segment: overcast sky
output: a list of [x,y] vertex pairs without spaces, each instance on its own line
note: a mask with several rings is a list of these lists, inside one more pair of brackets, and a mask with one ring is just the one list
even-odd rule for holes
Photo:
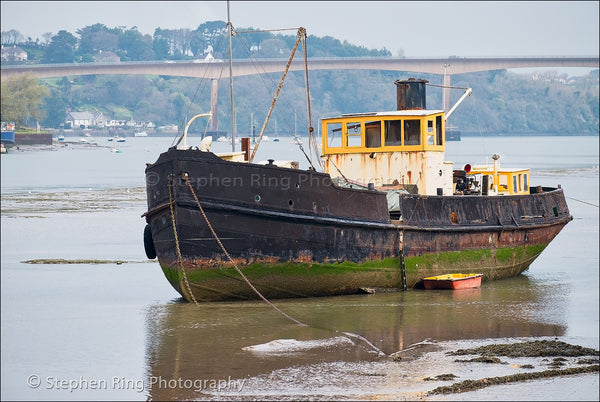
[[[386,48],[395,56],[402,54],[407,57],[438,57],[459,56],[463,57],[512,56],[593,56],[599,54],[599,1],[505,1],[495,2],[417,1],[230,1],[231,22],[236,28],[251,27],[263,29],[306,27],[309,35],[330,36],[369,48]],[[75,34],[78,29],[100,22],[110,28],[121,26],[128,28],[136,26],[140,32],[152,34],[157,26],[164,29],[185,28],[194,29],[206,21],[220,20],[227,21],[227,1],[7,1],[1,0],[1,31],[16,29],[26,37],[37,38],[48,32],[56,33],[63,29]]]

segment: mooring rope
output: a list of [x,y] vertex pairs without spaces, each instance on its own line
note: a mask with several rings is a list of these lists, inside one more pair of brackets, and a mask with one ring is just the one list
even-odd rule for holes
[[570,197],[565,197],[565,198],[580,202],[586,204],[599,208],[599,205],[595,204],[585,201]]
[[[256,289],[239,268],[222,243],[212,226],[192,187],[187,174],[184,174],[183,178],[186,182],[207,225],[219,246],[233,266],[243,279],[258,296],[265,302],[284,317],[300,326],[315,328],[336,332],[361,341],[368,345],[372,349],[380,356],[386,356],[388,355],[363,336],[349,332],[342,331],[329,328],[320,328],[303,323],[287,314],[280,309],[267,299]],[[197,306],[201,306],[192,293],[190,285],[186,275],[181,254],[174,216],[172,192],[171,187],[173,181],[172,174],[169,177],[169,194],[171,214],[174,233],[179,264],[182,271],[186,287],[193,301]]]
[[188,179],[188,175],[184,173],[183,179],[187,184],[208,227],[219,246],[233,266],[243,279],[260,298],[282,315],[293,322],[301,326],[309,326],[301,322],[290,316],[281,310],[261,294],[247,278],[230,255],[222,243],[212,226],[192,187],[191,183]]
[[176,246],[177,256],[179,265],[183,275],[185,285],[194,303],[198,306],[200,306],[196,299],[192,291],[186,274],[180,249],[174,214],[172,191],[173,176],[172,173],[169,177],[169,181],[168,185],[169,189],[169,197],[170,203],[169,203],[171,215],[172,224]]

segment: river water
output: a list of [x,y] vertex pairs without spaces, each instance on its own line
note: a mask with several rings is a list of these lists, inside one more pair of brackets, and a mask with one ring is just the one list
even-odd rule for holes
[[[165,400],[169,399],[256,400],[338,399],[431,400],[599,400],[598,372],[488,387],[481,390],[443,396],[425,396],[425,392],[454,382],[548,369],[551,358],[523,359],[502,358],[508,364],[459,363],[445,352],[478,345],[552,339],[599,349],[599,192],[599,137],[464,137],[460,142],[448,142],[447,157],[459,166],[478,163],[498,152],[504,166],[531,167],[531,185],[563,186],[573,219],[525,273],[513,279],[483,283],[481,288],[456,292],[412,290],[396,293],[273,301],[281,310],[309,326],[299,327],[261,301],[195,304],[183,303],[164,277],[157,262],[145,259],[142,238],[145,211],[144,168],[172,143],[172,138],[130,138],[119,146],[123,153],[113,153],[106,138],[95,138],[99,146],[74,144],[11,150],[1,157],[1,400]],[[288,138],[263,143],[256,159],[294,159],[306,167],[307,161]],[[36,259],[86,259],[126,261],[107,264],[28,264],[23,261]],[[423,381],[449,372],[456,376],[455,380]],[[230,144],[214,142],[213,152],[230,151]],[[401,361],[390,357],[401,349],[405,351]]]

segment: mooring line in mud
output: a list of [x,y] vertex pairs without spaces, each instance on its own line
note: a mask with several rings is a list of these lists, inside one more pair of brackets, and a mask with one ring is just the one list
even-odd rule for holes
[[286,318],[301,326],[309,326],[303,323],[287,314],[281,310],[266,298],[262,294],[248,279],[237,265],[224,246],[212,226],[208,218],[195,193],[186,173],[183,178],[187,183],[190,190],[208,227],[221,249],[233,266],[243,279],[258,296],[265,302]]
[[378,348],[374,345],[367,339],[364,337],[360,335],[348,332],[334,330],[334,331],[339,332],[343,334],[352,338],[357,338],[362,341],[369,345],[379,356],[388,356],[382,350]]
[[[187,182],[188,186],[205,221],[208,227],[219,246],[240,276],[261,299],[284,317],[298,325],[308,327],[330,331],[343,334],[350,338],[357,339],[365,343],[380,356],[388,356],[383,351],[372,344],[369,340],[362,336],[357,334],[337,330],[329,328],[319,328],[304,323],[292,317],[280,309],[265,297],[262,294],[250,281],[243,273],[226,249],[211,224],[189,180],[187,174],[184,174],[183,179]],[[193,300],[199,306],[192,293],[186,278],[186,284]],[[184,269],[182,259],[180,253],[179,255],[182,272]],[[176,237],[177,249],[179,254],[178,240],[177,235]],[[173,228],[176,230],[174,219],[174,215],[172,215],[173,219]],[[170,203],[172,208],[173,202],[171,198]]]

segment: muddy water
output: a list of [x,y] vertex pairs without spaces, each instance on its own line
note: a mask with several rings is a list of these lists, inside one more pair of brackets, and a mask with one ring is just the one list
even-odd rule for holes
[[[497,400],[598,400],[598,373],[585,374],[490,387],[462,394],[426,396],[426,391],[458,381],[548,370],[553,358],[502,358],[505,364],[459,363],[445,352],[475,345],[538,339],[554,339],[598,349],[598,138],[535,138],[527,139],[495,139],[485,146],[507,152],[516,145],[512,164],[532,165],[532,184],[563,185],[574,218],[524,274],[508,280],[484,283],[481,288],[457,292],[413,290],[398,293],[274,301],[278,307],[308,326],[299,327],[259,301],[195,305],[182,302],[161,273],[157,263],[145,259],[142,242],[145,195],[143,187],[143,163],[155,160],[164,143],[152,138],[128,139],[120,155],[103,148],[58,149],[53,151],[19,152],[2,156],[1,287],[2,399],[76,400],[109,399],[189,399],[288,400],[292,399]],[[450,157],[460,164],[480,155],[481,139],[466,138],[452,145],[451,152],[466,151],[466,160]],[[127,261],[120,264],[26,264],[21,261],[50,258]],[[444,374],[454,374],[454,380],[423,381]],[[577,360],[568,357],[564,367],[578,367]],[[529,151],[540,146],[547,157]]]

